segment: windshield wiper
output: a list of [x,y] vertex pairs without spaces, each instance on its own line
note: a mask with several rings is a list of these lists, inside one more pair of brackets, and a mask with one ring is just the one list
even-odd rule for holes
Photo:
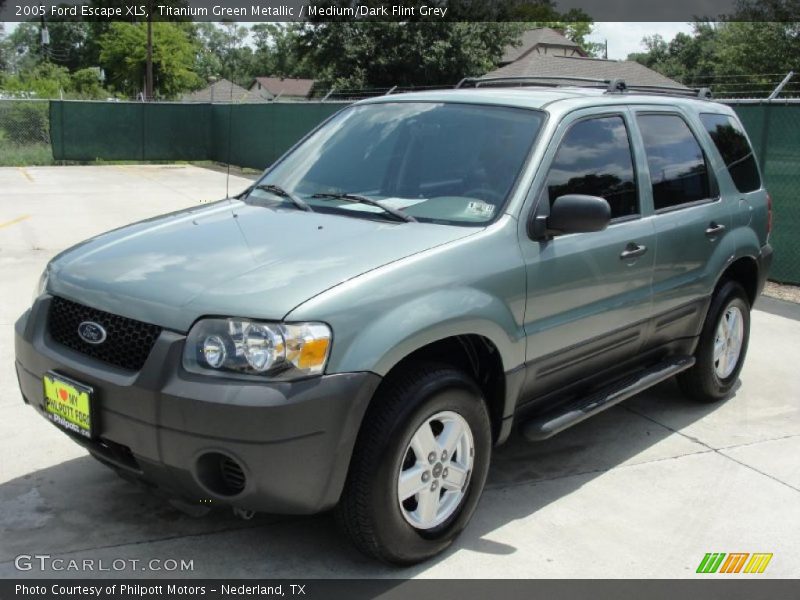
[[275,184],[257,184],[251,188],[247,195],[248,198],[253,190],[262,190],[283,198],[290,200],[297,208],[307,212],[313,212],[313,209],[303,200],[290,192]]
[[376,200],[356,194],[346,193],[315,193],[310,198],[319,199],[338,199],[373,206],[381,209],[388,214],[397,218],[405,222],[418,222],[414,217],[392,207],[386,205]]

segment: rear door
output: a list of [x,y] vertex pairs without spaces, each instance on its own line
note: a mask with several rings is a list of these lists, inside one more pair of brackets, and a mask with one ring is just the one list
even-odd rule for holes
[[647,346],[654,347],[678,338],[696,335],[701,327],[710,293],[720,272],[720,265],[732,248],[728,235],[731,229],[730,207],[721,198],[706,144],[708,138],[694,118],[674,108],[663,107],[639,107],[634,109],[637,139],[647,165],[642,193],[649,196],[653,207],[656,236],[653,279],[653,307],[654,319]]
[[655,235],[651,219],[644,218],[630,136],[630,112],[625,108],[604,107],[574,112],[565,117],[554,135],[528,201],[538,205],[536,215],[547,215],[552,202],[559,196],[572,193],[587,194],[605,198],[610,203],[612,220],[606,231],[561,235],[548,240],[531,240],[522,224],[520,236],[527,277],[525,331],[527,338],[527,373],[521,403],[529,406],[546,401],[543,395],[588,378],[635,356],[642,343],[651,312],[651,288]]

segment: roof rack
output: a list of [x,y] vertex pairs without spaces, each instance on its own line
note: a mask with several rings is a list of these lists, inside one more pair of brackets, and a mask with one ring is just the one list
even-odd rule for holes
[[577,87],[604,89],[606,93],[623,93],[629,91],[654,94],[687,96],[705,99],[710,99],[712,95],[710,88],[688,88],[672,86],[642,85],[629,85],[622,79],[600,79],[580,77],[560,76],[508,76],[504,77],[465,77],[454,87],[458,89],[468,87],[473,87],[477,88],[485,85],[501,87],[505,84],[507,85],[545,87],[560,87],[569,85]]

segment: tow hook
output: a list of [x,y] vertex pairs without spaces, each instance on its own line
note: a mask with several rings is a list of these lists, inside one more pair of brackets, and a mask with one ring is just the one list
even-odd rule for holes
[[243,520],[247,521],[252,519],[256,515],[255,511],[238,507],[233,507],[233,514],[237,517]]

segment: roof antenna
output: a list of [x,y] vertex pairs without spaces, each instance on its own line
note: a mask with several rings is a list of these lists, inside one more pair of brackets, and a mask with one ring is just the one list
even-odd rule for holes
[[228,128],[228,144],[227,161],[226,184],[226,199],[230,200],[230,196],[229,192],[230,186],[231,159],[232,151],[232,125],[233,103],[233,82],[230,82],[230,101],[228,107],[229,111]]

